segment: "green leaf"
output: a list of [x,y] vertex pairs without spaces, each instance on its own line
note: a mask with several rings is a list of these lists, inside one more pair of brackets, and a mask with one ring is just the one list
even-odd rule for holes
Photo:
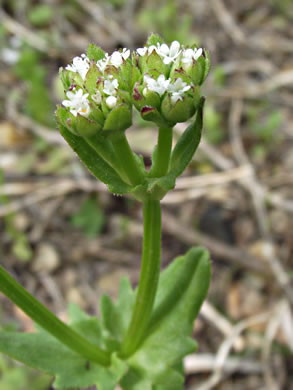
[[72,216],[71,221],[74,226],[82,229],[85,235],[89,237],[95,237],[100,233],[103,228],[104,224],[104,214],[96,199],[89,196],[81,206],[79,210]]
[[62,135],[79,157],[81,160],[91,172],[96,177],[107,185],[110,191],[116,194],[123,194],[129,192],[131,188],[123,181],[122,181],[118,175],[110,165],[106,163],[88,143],[81,137],[77,136],[73,134],[63,126],[60,124],[60,131]]
[[105,52],[99,47],[93,44],[89,44],[87,51],[87,55],[90,60],[98,61],[99,60],[104,58],[105,56]]
[[146,45],[149,46],[153,45],[157,46],[158,43],[163,45],[164,41],[158,34],[151,34],[148,38]]
[[101,77],[101,73],[97,66],[95,64],[91,64],[91,65],[86,75],[85,83],[84,83],[87,90],[90,94],[94,94],[96,93],[97,85],[98,78]]
[[45,4],[41,4],[35,6],[31,8],[28,14],[28,19],[31,24],[35,26],[42,26],[48,24],[52,20],[54,16],[53,9],[50,5]]
[[83,358],[69,349],[45,332],[39,333],[29,333],[31,334],[12,332],[0,332],[0,351],[19,361],[29,366],[46,372],[55,376],[54,386],[58,389],[71,389],[82,388],[94,385],[98,385],[100,390],[113,390],[122,375],[126,374],[127,368],[126,364],[114,356],[112,360],[112,365],[106,368],[93,363],[89,363]]
[[113,303],[111,299],[107,296],[102,296],[100,303],[100,309],[102,317],[102,323],[104,328],[108,331],[110,335],[118,341],[121,342],[127,330],[131,316],[134,303],[135,299],[135,293],[132,288],[128,279],[123,277],[120,282],[120,286],[119,297],[117,303]]
[[[192,248],[187,254],[176,259],[161,275],[155,306],[147,338],[138,350],[128,360],[131,370],[123,380],[125,389],[130,390],[135,389],[139,382],[148,380],[154,385],[163,386],[164,390],[179,389],[183,382],[183,376],[176,368],[184,356],[194,351],[196,347],[196,343],[191,338],[194,320],[207,293],[210,277],[210,265],[208,252],[201,248]],[[129,386],[134,373],[136,377],[136,386]]]
[[171,156],[170,167],[169,172],[167,176],[178,177],[185,169],[190,162],[199,144],[201,137],[202,126],[203,120],[203,114],[204,98],[202,98],[199,104],[195,119],[192,124],[188,127],[180,137],[176,144]]

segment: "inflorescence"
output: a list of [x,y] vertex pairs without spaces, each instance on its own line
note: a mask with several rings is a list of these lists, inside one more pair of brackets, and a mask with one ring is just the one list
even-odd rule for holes
[[[124,48],[109,55],[94,45],[90,45],[91,50],[86,54],[73,58],[72,63],[61,69],[61,76],[65,89],[66,99],[61,103],[69,115],[66,122],[69,129],[74,119],[81,116],[90,121],[95,121],[102,129],[109,112],[117,107],[124,105],[130,110],[133,104],[142,114],[146,111],[145,107],[156,110],[156,117],[152,116],[143,119],[156,121],[177,122],[184,121],[194,114],[199,96],[199,88],[208,73],[209,63],[207,52],[201,48],[186,48],[177,41],[173,41],[170,46],[158,40],[154,42],[148,42],[146,46],[135,50],[131,53],[129,49]],[[175,108],[177,103],[187,102],[193,106],[187,110],[187,114],[177,116],[169,113]]]

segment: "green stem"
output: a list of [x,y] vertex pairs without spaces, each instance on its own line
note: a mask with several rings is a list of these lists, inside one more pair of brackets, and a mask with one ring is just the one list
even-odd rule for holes
[[135,156],[131,149],[127,139],[124,132],[120,132],[114,134],[111,138],[112,143],[117,156],[118,156],[123,171],[127,174],[128,178],[132,185],[137,185],[143,182],[145,177],[144,174],[140,168],[137,161],[136,162]]
[[0,266],[0,291],[5,295],[19,307],[33,320],[56,338],[62,343],[88,360],[95,362],[101,365],[106,366],[110,364],[110,355],[105,351],[101,349],[97,346],[91,343],[60,320],[26,290],[17,282]]
[[152,313],[156,293],[158,284],[160,270],[161,248],[161,213],[160,202],[157,200],[147,199],[143,204],[144,230],[141,273],[139,283],[133,314],[129,327],[121,348],[121,356],[125,358],[133,354],[143,340],[145,334],[146,334]]
[[169,166],[170,159],[172,147],[172,143],[173,129],[166,127],[160,127],[158,135],[158,142],[157,146],[156,153],[151,169],[148,176],[151,177],[161,177],[167,174]]

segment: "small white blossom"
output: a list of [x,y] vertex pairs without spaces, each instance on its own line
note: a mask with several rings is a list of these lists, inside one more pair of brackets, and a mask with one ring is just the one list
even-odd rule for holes
[[116,95],[118,86],[118,81],[117,79],[114,79],[110,80],[106,80],[104,81],[104,85],[103,92],[107,95]]
[[74,57],[72,61],[72,64],[66,66],[66,70],[69,70],[76,73],[80,73],[79,74],[84,81],[90,66],[90,62],[88,58],[85,54],[83,54],[79,57]]
[[152,54],[153,50],[154,51],[157,53],[158,53],[159,43],[158,46],[152,45],[147,48],[148,52],[148,54]]
[[97,90],[95,94],[91,95],[92,99],[96,104],[100,104],[102,99],[102,95],[101,95],[100,91]]
[[148,47],[139,48],[135,51],[141,56],[144,56],[147,52],[150,56],[154,50],[157,54],[159,50],[159,44],[158,46],[152,45]]
[[123,48],[122,53],[121,53],[124,60],[126,60],[130,55],[130,50],[126,48]]
[[114,96],[108,96],[106,99],[106,103],[109,108],[111,109],[115,107],[117,103],[117,98]]
[[102,73],[103,73],[105,69],[109,62],[110,58],[109,54],[107,53],[105,53],[105,57],[97,61],[97,66]]
[[188,85],[185,81],[184,83],[181,78],[178,78],[174,83],[169,85],[168,90],[171,94],[171,101],[174,105],[178,100],[182,100],[183,98],[184,93],[190,89],[192,85]]
[[181,52],[180,47],[180,43],[177,41],[173,41],[171,44],[170,49],[167,44],[163,44],[159,46],[158,47],[158,54],[163,58],[163,62],[168,65],[169,64],[172,62],[174,62]]
[[202,48],[197,49],[193,49],[189,48],[190,49],[187,49],[182,52],[182,56],[181,61],[185,69],[188,68],[192,65],[194,59],[195,62],[200,56],[201,56],[203,52]]
[[162,73],[158,78],[157,80],[154,79],[147,75],[144,76],[144,82],[146,83],[146,87],[143,92],[144,94],[145,96],[148,90],[155,92],[156,92],[161,96],[166,92],[168,88],[170,83],[170,79],[166,79],[164,75]]
[[130,53],[130,50],[125,48],[123,48],[122,52],[118,51],[114,51],[110,57],[110,63],[116,67],[117,68],[121,66],[123,62],[123,60],[125,60],[129,57]]
[[83,94],[83,90],[79,88],[76,92],[72,91],[68,91],[66,94],[69,100],[64,100],[61,104],[65,107],[69,107],[70,109],[71,114],[72,114],[77,117],[77,114],[87,117],[90,111],[90,108],[88,98],[88,93]]
[[144,48],[139,48],[135,51],[141,56],[143,56],[147,53],[148,49],[147,47],[142,47]]

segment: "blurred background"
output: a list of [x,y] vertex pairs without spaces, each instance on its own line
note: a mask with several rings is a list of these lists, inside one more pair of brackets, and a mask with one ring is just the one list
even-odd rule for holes
[[[293,390],[293,319],[292,314],[293,234],[293,0],[106,0],[1,0],[0,16],[0,263],[33,294],[65,321],[68,302],[75,302],[90,313],[98,314],[98,297],[105,292],[115,298],[120,277],[127,274],[134,285],[138,282],[142,231],[141,205],[131,199],[111,196],[84,168],[56,130],[54,115],[55,105],[63,99],[63,90],[58,78],[58,69],[86,50],[87,45],[92,42],[109,52],[121,47],[135,48],[141,46],[150,32],[160,33],[168,43],[177,40],[186,45],[195,43],[211,51],[212,69],[203,90],[207,98],[203,139],[195,159],[173,191],[163,200],[163,266],[192,245],[204,245],[210,250],[213,262],[213,278],[208,298],[194,327],[194,336],[199,342],[198,352],[185,360],[186,390]],[[26,368],[0,355],[0,390],[51,390],[52,379]],[[137,114],[134,126],[128,133],[133,148],[143,155],[148,165],[156,134],[150,123],[143,123]],[[34,325],[25,315],[1,295],[0,300],[0,328],[32,331]],[[178,137],[186,125],[179,125],[175,132]]]

